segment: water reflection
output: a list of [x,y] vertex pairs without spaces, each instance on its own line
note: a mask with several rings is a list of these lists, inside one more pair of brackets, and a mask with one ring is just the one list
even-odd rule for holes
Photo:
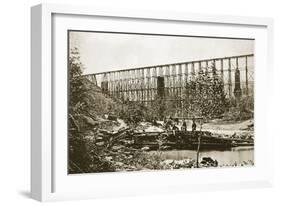
[[[254,161],[254,147],[235,147],[230,150],[224,151],[213,151],[215,150],[209,151],[200,151],[200,160],[204,157],[210,157],[213,159],[218,161],[219,166],[224,165],[232,165],[236,163],[241,164],[245,161]],[[163,151],[161,155],[163,159],[169,159],[178,160],[187,159],[189,158],[196,159],[196,151],[194,150],[173,150],[171,151]]]

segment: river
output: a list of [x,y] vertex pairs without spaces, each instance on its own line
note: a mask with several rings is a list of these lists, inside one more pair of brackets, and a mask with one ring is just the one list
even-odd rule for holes
[[[245,160],[246,162],[250,161],[254,162],[254,147],[235,147],[230,150],[222,151],[213,150],[205,151],[200,151],[200,160],[204,157],[210,157],[214,160],[217,160],[219,166],[226,165],[242,164]],[[194,150],[173,150],[169,151],[162,151],[161,154],[162,158],[165,159],[179,160],[188,159],[196,159],[196,151]]]

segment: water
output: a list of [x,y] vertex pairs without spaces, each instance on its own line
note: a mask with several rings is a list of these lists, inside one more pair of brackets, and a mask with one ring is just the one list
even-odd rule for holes
[[[254,147],[235,147],[230,150],[224,151],[217,151],[213,150],[207,151],[200,151],[200,160],[202,160],[202,157],[210,157],[215,160],[217,160],[219,165],[232,165],[236,163],[241,165],[244,161],[248,162],[249,161],[253,161],[254,163]],[[184,159],[196,159],[196,151],[194,150],[173,150],[169,151],[161,151],[163,159],[183,160]]]

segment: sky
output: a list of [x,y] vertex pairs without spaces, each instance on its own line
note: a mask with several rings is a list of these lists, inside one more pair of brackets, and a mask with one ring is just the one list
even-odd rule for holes
[[85,69],[83,74],[88,74],[109,71],[134,68],[180,62],[184,62],[196,60],[231,56],[249,54],[254,53],[254,40],[236,39],[211,38],[180,36],[169,36],[151,35],[131,34],[109,33],[71,31],[69,34],[69,49],[76,47],[80,53],[82,63]]

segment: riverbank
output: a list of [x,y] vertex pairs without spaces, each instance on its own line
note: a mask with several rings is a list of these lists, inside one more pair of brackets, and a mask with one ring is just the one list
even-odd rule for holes
[[125,163],[115,162],[117,169],[116,171],[141,171],[146,170],[144,171],[151,170],[185,169],[202,168],[214,168],[233,167],[237,167],[254,166],[254,159],[245,159],[238,161],[232,161],[228,162],[215,159],[213,155],[212,157],[206,155],[206,153],[201,153],[198,167],[197,168],[196,159],[192,156],[194,155],[184,156],[181,158],[174,158],[170,156],[167,156],[167,152],[171,153],[172,152],[179,152],[177,151],[153,151],[145,153],[139,153],[139,155],[132,157],[132,161]]
[[[233,148],[230,150],[226,150],[220,151],[214,150],[200,151],[199,158],[199,162],[203,160],[204,157],[209,157],[218,162],[218,166],[222,166],[243,165],[246,163],[244,162],[250,162],[248,163],[254,162],[254,147],[250,146],[252,147],[237,147]],[[172,150],[168,151],[161,151],[161,158],[164,160],[169,160],[182,161],[188,159],[196,159],[197,152],[194,150]],[[150,155],[151,153],[153,155],[158,153],[157,151],[150,151]]]
[[206,130],[211,132],[215,134],[223,134],[228,136],[231,135],[235,134],[239,135],[241,134],[252,135],[250,136],[254,137],[254,122],[253,118],[248,120],[236,122],[233,122],[217,120],[213,120],[209,122],[202,125],[202,130]]

